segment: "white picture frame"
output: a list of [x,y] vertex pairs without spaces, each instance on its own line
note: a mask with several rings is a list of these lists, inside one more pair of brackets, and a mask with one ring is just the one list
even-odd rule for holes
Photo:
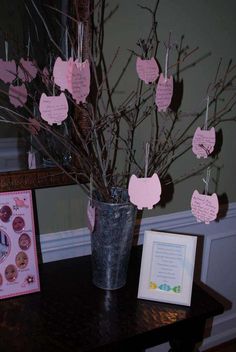
[[197,240],[197,236],[155,231],[149,230],[144,232],[144,239],[138,290],[138,298],[188,306],[191,306],[192,287],[195,262]]

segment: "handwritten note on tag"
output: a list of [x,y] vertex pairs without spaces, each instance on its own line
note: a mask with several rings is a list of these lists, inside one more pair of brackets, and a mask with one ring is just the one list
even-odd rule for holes
[[68,110],[68,103],[66,97],[64,93],[61,93],[60,96],[47,96],[44,92],[41,96],[39,106],[40,114],[41,112],[41,117],[51,125],[55,123],[55,124],[60,125],[62,121],[66,119],[67,118]]
[[158,111],[161,111],[166,112],[166,111],[170,104],[172,99],[173,91],[173,77],[171,76],[165,80],[165,79],[162,73],[161,74],[157,85],[156,94],[156,104],[158,108]]
[[87,223],[88,228],[92,234],[93,230],[94,232],[95,222],[95,206],[92,205],[91,201],[89,201],[87,207],[87,215],[88,225]]
[[77,103],[81,103],[79,102],[85,103],[85,102],[90,90],[90,71],[89,64],[88,60],[86,60],[82,63],[80,63],[76,61],[75,62],[72,69],[72,76],[71,81],[72,95],[74,99],[75,99]]
[[141,209],[147,207],[148,209],[152,209],[154,204],[158,203],[160,200],[161,190],[161,186],[159,178],[157,174],[155,173],[152,177],[140,178],[138,178],[134,175],[131,176],[129,183],[128,189],[128,193],[130,197],[130,201],[134,204],[137,205],[138,209]]
[[209,130],[201,130],[199,126],[195,131],[194,136],[192,142],[192,149],[193,153],[198,157],[196,158],[202,158],[200,157],[206,158],[213,152],[216,140],[215,131],[214,127],[213,127]]
[[[64,61],[59,57],[58,57],[55,62],[53,69],[54,82],[60,87],[62,91],[63,91],[68,88],[68,61]],[[74,61],[71,59],[70,59],[70,60]]]
[[159,74],[159,69],[156,61],[153,57],[149,60],[142,60],[142,59],[138,57],[136,63],[136,70],[138,75],[140,79],[144,81],[146,84],[154,82],[158,78]]
[[20,61],[18,68],[18,76],[22,81],[26,82],[30,82],[36,77],[38,69],[37,71],[37,69],[36,62],[28,60],[23,60],[25,59],[21,58]]
[[209,196],[209,195],[200,194],[196,189],[193,193],[191,200],[191,210],[193,214],[196,218],[198,222],[203,222],[207,224],[216,219],[219,209],[219,204],[217,196],[215,192],[214,194]]
[[12,105],[13,105],[16,107],[23,107],[27,100],[27,92],[26,88],[24,84],[18,86],[14,86],[11,84],[9,88],[9,99]]
[[14,60],[9,61],[5,61],[1,59],[0,60],[0,78],[3,82],[7,83],[11,83],[15,80],[16,76],[16,64]]

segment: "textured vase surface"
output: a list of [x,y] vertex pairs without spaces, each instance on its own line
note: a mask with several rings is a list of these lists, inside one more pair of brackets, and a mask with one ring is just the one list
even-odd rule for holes
[[128,265],[133,237],[133,233],[136,217],[136,207],[132,204],[128,202],[128,195],[126,190],[120,190],[119,188],[118,192],[122,192],[120,199],[118,203],[107,203],[98,201],[94,201],[93,203],[95,207],[95,229],[91,235],[92,263],[92,272],[94,285],[102,289],[113,290],[120,288],[125,285],[126,281]]

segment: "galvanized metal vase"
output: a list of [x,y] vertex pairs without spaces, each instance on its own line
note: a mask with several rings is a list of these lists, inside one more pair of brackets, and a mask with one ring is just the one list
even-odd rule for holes
[[133,233],[137,211],[135,206],[128,201],[128,195],[127,190],[119,189],[114,189],[114,197],[118,199],[118,203],[108,203],[97,201],[93,201],[93,205],[95,206],[95,229],[91,235],[92,263],[92,273],[94,285],[100,288],[108,290],[114,290],[120,288],[125,285],[126,281],[128,265],[133,237]]

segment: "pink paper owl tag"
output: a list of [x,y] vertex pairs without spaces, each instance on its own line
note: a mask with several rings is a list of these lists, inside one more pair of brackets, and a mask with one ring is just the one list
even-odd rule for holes
[[76,60],[72,68],[71,86],[72,94],[73,97],[76,101],[76,103],[81,103],[79,102],[85,103],[85,102],[90,90],[90,69],[88,60],[86,60],[82,63],[80,63]]
[[18,86],[14,86],[11,84],[9,88],[9,99],[12,105],[13,105],[16,107],[23,107],[27,100],[27,92],[26,88],[24,84]]
[[64,61],[59,57],[58,57],[55,62],[53,70],[54,81],[61,89],[63,91],[68,88],[68,73],[69,61],[71,61],[73,62],[73,59],[71,57],[68,61]]
[[128,187],[128,192],[130,199],[130,200],[133,204],[137,205],[138,209],[141,209],[147,207],[148,209],[152,209],[154,204],[158,203],[160,201],[161,189],[161,184],[158,176],[155,172],[152,177],[138,178],[134,175],[131,176]]
[[63,92],[58,96],[47,96],[44,92],[41,96],[39,104],[39,108],[41,115],[41,117],[51,125],[55,123],[55,124],[60,125],[62,121],[66,119],[67,118],[68,110],[68,103],[65,95]]
[[171,76],[165,80],[165,79],[162,73],[161,74],[157,85],[156,94],[156,99],[155,101],[158,108],[158,111],[161,111],[166,112],[166,111],[170,104],[172,99],[173,91],[173,77]]
[[0,78],[3,82],[7,83],[11,83],[15,80],[16,76],[16,64],[14,60],[9,61],[5,61],[1,59],[0,60]]
[[159,74],[159,69],[156,60],[153,58],[152,58],[148,60],[142,60],[142,59],[138,57],[136,61],[136,70],[139,78],[145,82],[146,84],[154,82],[158,78]]
[[95,205],[94,207],[89,199],[89,201],[87,207],[87,215],[88,225],[87,223],[88,228],[92,234],[93,230],[94,232],[95,222]]
[[195,132],[193,137],[192,144],[192,150],[195,155],[196,153],[197,158],[202,158],[200,157],[206,158],[213,152],[216,140],[215,131],[214,127],[213,127],[209,130],[202,130],[198,127]]
[[204,222],[205,224],[209,224],[211,220],[212,221],[216,219],[219,209],[219,204],[217,195],[215,193],[211,195],[200,194],[196,189],[193,193],[191,200],[191,209],[192,213],[196,218],[198,222]]
[[37,71],[36,62],[28,60],[24,60],[22,57],[20,60],[20,64],[18,67],[18,76],[22,81],[31,82],[36,76],[37,75]]

